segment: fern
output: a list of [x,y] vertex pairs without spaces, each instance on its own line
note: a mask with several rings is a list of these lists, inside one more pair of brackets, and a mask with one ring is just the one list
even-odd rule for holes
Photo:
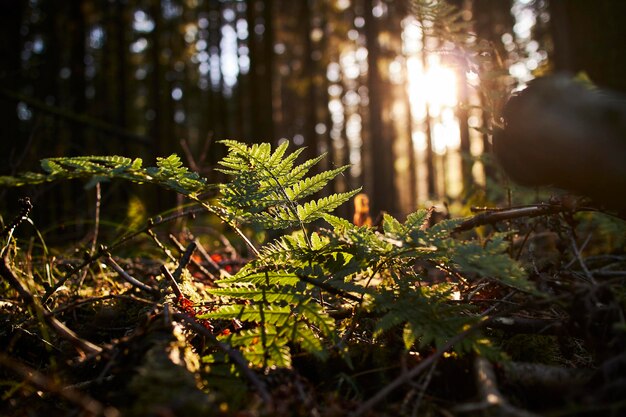
[[100,181],[104,181],[115,178],[127,180],[138,183],[151,183],[190,197],[194,197],[213,188],[206,179],[202,178],[196,173],[191,172],[184,166],[177,155],[172,155],[166,158],[157,158],[157,167],[142,167],[143,161],[139,158],[133,159],[117,156],[96,156],[51,158],[40,161],[45,174],[29,172],[14,176],[0,176],[0,186],[15,186],[33,185],[55,181],[81,178]]
[[347,201],[360,190],[336,194],[316,200],[301,203],[302,199],[316,193],[324,187],[334,178],[346,170],[347,166],[305,178],[306,174],[324,155],[294,167],[295,161],[302,151],[302,148],[283,159],[288,146],[287,142],[283,143],[273,153],[269,144],[265,144],[248,146],[239,142],[228,140],[223,142],[229,149],[228,156],[220,161],[221,171],[232,176],[232,180],[221,187],[223,197],[219,203],[230,216],[231,220],[268,229],[285,229],[297,227],[304,229],[304,225],[319,219]]
[[[223,141],[228,148],[227,156],[220,162],[220,170],[232,179],[217,186],[187,169],[177,155],[157,159],[154,167],[143,167],[141,160],[115,156],[56,158],[42,160],[43,173],[27,173],[12,177],[0,177],[0,185],[16,186],[68,179],[81,178],[94,182],[118,178],[138,183],[151,183],[179,193],[198,203],[228,224],[252,249],[254,257],[234,275],[216,282],[216,287],[208,290],[217,305],[216,309],[197,317],[207,320],[240,320],[245,328],[219,338],[240,350],[252,365],[260,367],[290,367],[294,351],[302,350],[323,360],[340,338],[344,323],[336,323],[327,310],[365,308],[376,315],[373,338],[400,328],[406,349],[431,345],[441,346],[479,319],[473,310],[461,304],[450,304],[452,285],[427,285],[415,264],[432,262],[469,280],[488,278],[502,284],[531,293],[534,287],[526,280],[524,270],[507,255],[508,243],[504,235],[495,235],[485,243],[452,239],[451,233],[461,220],[447,220],[428,228],[431,211],[421,210],[409,215],[404,223],[385,214],[381,230],[353,224],[331,213],[360,190],[333,194],[318,199],[310,198],[347,169],[342,167],[313,175],[307,175],[324,155],[296,164],[302,148],[288,154],[288,144],[284,143],[273,150],[269,144],[248,145],[234,141]],[[240,225],[282,230],[282,236],[256,249],[241,230]],[[457,346],[458,351],[490,351],[489,341],[476,333]],[[201,200],[199,196],[210,190],[218,190],[217,197],[209,202]],[[204,360],[216,364],[229,360],[218,354],[210,354]],[[307,230],[311,223],[322,219],[327,225],[315,231]]]

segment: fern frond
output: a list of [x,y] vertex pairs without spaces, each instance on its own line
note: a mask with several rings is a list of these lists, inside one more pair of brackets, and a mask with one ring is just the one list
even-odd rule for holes
[[290,186],[285,188],[285,192],[288,198],[292,201],[296,201],[313,194],[321,190],[333,179],[338,175],[345,171],[350,166],[345,166],[332,170],[326,171],[308,178],[301,180]]
[[95,177],[99,179],[112,179],[116,178],[128,180],[137,183],[151,183],[191,197],[208,190],[213,187],[205,179],[183,167],[179,157],[174,154],[166,158],[157,158],[157,167],[142,168],[142,160],[138,158],[133,160],[119,156],[92,156],[52,158],[41,160],[41,166],[46,174],[41,174],[29,172],[12,177],[0,177],[0,186],[23,186],[55,181],[81,178],[88,179]]
[[260,306],[262,305],[224,305],[215,311],[199,315],[198,318],[205,319],[237,319],[246,322],[261,322],[274,325],[278,327],[285,325],[291,314],[291,308],[274,305]]
[[227,288],[216,288],[208,290],[209,293],[218,296],[227,296],[236,299],[249,300],[257,302],[266,302],[272,304],[277,304],[281,303],[288,304],[296,304],[305,298],[294,289],[283,285],[280,289],[276,287],[268,289],[264,289],[253,287],[237,287],[231,286]]
[[298,205],[297,210],[298,217],[305,223],[308,223],[317,220],[321,218],[341,205],[360,192],[361,188],[348,192],[333,194],[332,195],[308,202],[303,205]]
[[237,283],[247,283],[255,285],[269,285],[292,286],[297,284],[300,280],[297,275],[292,273],[280,272],[258,272],[245,275],[240,272],[234,276],[229,278],[216,281],[216,284],[221,285],[231,285]]

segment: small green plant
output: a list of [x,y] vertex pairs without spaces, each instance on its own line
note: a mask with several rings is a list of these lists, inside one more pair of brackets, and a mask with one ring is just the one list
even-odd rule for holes
[[[215,185],[184,167],[178,155],[159,158],[155,167],[142,167],[142,160],[119,157],[80,157],[47,159],[42,161],[43,173],[27,173],[12,177],[0,177],[0,185],[15,186],[78,178],[92,182],[123,179],[138,183],[151,183],[184,195],[220,218],[242,237],[255,256],[233,276],[217,281],[209,291],[217,305],[215,309],[197,317],[203,320],[240,320],[244,328],[219,336],[220,340],[240,350],[251,365],[261,367],[291,367],[294,351],[305,351],[320,359],[326,359],[331,351],[344,351],[360,314],[373,316],[375,324],[370,335],[373,340],[397,328],[401,330],[406,350],[434,345],[439,347],[480,320],[473,307],[452,300],[461,298],[458,278],[436,283],[430,282],[418,265],[426,263],[436,265],[450,277],[458,276],[465,280],[488,278],[522,291],[532,292],[533,288],[519,264],[507,255],[508,244],[503,235],[496,235],[484,243],[452,238],[451,233],[460,221],[451,219],[428,228],[430,210],[421,210],[408,216],[404,224],[385,214],[381,230],[366,226],[359,227],[332,214],[333,210],[356,194],[357,190],[316,199],[310,198],[348,167],[343,167],[309,176],[310,169],[322,159],[323,155],[300,164],[295,163],[303,149],[287,154],[288,144],[284,143],[273,150],[269,144],[248,145],[231,140],[223,142],[229,153],[220,163],[220,170],[231,178],[227,183]],[[484,354],[493,350],[487,339],[475,331],[456,346],[458,352],[478,351]],[[247,227],[278,230],[283,235],[257,248],[243,231]],[[217,197],[207,202],[199,197],[209,191],[218,191]],[[354,311],[344,321],[332,318],[341,311]],[[221,358],[210,353],[204,359],[213,364]],[[326,222],[314,228],[310,224],[320,221]]]

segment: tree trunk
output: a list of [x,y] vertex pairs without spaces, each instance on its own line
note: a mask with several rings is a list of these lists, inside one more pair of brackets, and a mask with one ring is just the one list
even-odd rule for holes
[[583,0],[554,0],[549,2],[552,26],[552,33],[554,44],[554,63],[556,71],[565,71],[575,74],[582,71],[586,72],[593,82],[602,87],[626,93],[626,55],[624,51],[623,41],[626,37],[626,26],[623,21],[626,14],[626,2],[613,0],[597,0],[592,2]]
[[369,122],[370,138],[368,148],[364,148],[365,156],[371,159],[371,172],[365,174],[373,176],[372,190],[366,190],[371,196],[371,209],[374,214],[385,211],[395,214],[397,210],[396,194],[394,184],[393,145],[391,134],[384,126],[382,116],[383,112],[382,103],[383,97],[382,82],[378,67],[380,55],[380,47],[378,41],[379,29],[377,20],[372,14],[374,0],[366,0],[364,17],[365,22],[366,42],[368,53],[368,74],[367,83],[369,94]]

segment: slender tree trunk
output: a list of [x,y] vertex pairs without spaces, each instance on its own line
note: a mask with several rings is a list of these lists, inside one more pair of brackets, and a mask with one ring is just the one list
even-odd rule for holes
[[[68,24],[70,43],[70,68],[71,72],[70,83],[70,94],[71,100],[70,107],[74,113],[79,114],[85,113],[86,105],[85,95],[86,91],[85,68],[85,49],[86,29],[84,12],[85,0],[77,0],[69,3],[69,19]],[[84,152],[89,148],[85,142],[85,135],[86,133],[80,125],[73,123],[71,126],[71,140],[73,144]]]
[[312,26],[311,23],[311,10],[315,10],[315,0],[307,0],[302,4],[300,21],[303,28],[304,52],[304,70],[303,74],[308,82],[306,110],[304,130],[305,145],[307,146],[307,158],[314,158],[318,153],[317,149],[315,128],[317,116],[317,96],[315,76],[319,71],[318,67],[312,56],[314,51],[311,35]]
[[[19,86],[21,77],[20,73],[21,65],[20,56],[22,44],[20,30],[24,8],[24,2],[11,0],[0,0],[0,55],[2,59],[0,65],[0,79],[3,85]],[[0,123],[0,174],[11,174],[13,158],[17,157],[17,144],[25,143],[20,134],[19,123],[16,110],[17,104],[13,99],[1,98],[0,103],[0,114],[2,114],[2,123]]]
[[394,185],[393,146],[392,140],[389,136],[392,132],[385,131],[382,116],[383,112],[382,103],[383,97],[382,82],[378,67],[380,55],[380,47],[378,41],[379,30],[377,21],[372,14],[374,0],[365,0],[365,19],[366,43],[368,51],[368,76],[367,83],[369,94],[369,122],[370,138],[369,149],[365,149],[372,161],[371,165],[372,171],[366,175],[373,175],[373,188],[370,192],[372,213],[386,211],[395,214],[397,210],[396,194]]
[[457,106],[457,116],[459,125],[460,133],[461,178],[462,182],[462,196],[466,197],[471,193],[473,186],[473,181],[472,168],[473,164],[471,152],[469,126],[468,122],[469,114],[468,110],[469,100],[469,93],[468,89],[465,69],[462,67],[458,74],[460,81],[460,105]]

